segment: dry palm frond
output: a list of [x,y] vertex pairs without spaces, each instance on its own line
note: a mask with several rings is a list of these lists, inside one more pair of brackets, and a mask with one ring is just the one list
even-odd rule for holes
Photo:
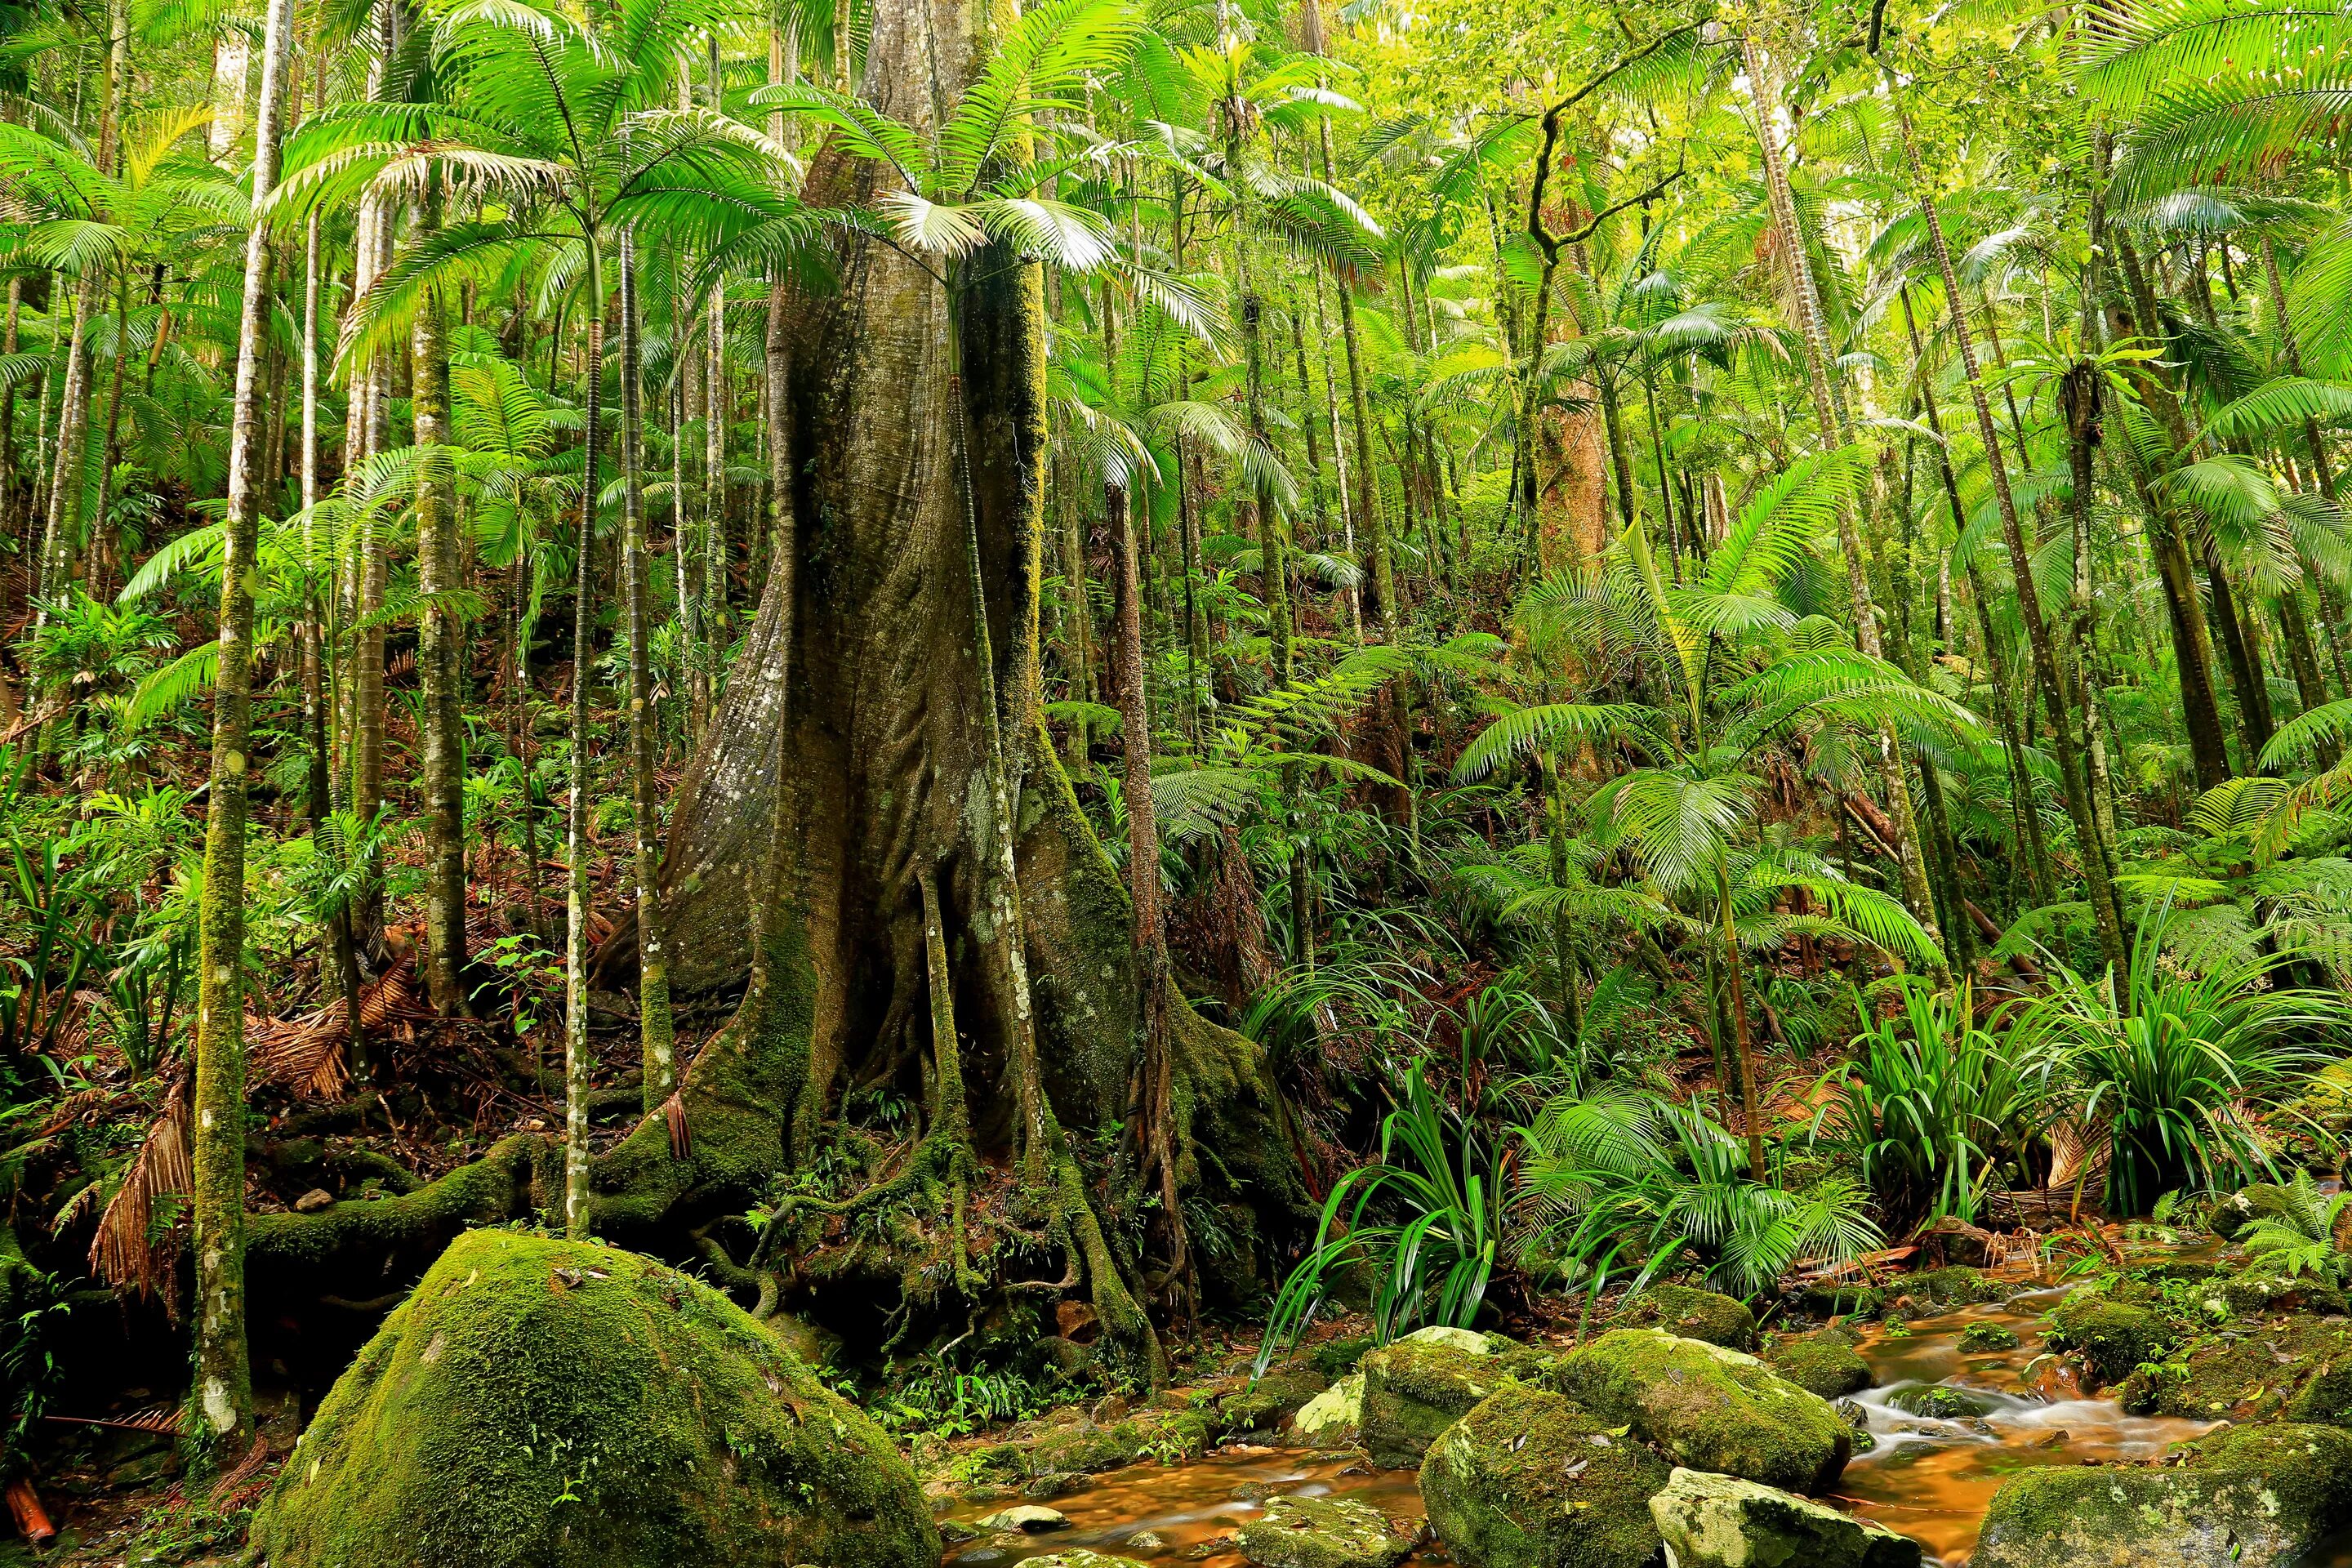
[[88,1255],[93,1273],[117,1289],[136,1289],[141,1295],[158,1294],[169,1306],[173,1300],[170,1287],[178,1248],[158,1239],[153,1231],[158,1200],[186,1195],[193,1184],[189,1128],[191,1117],[191,1080],[184,1072],[167,1088],[161,1110],[100,1217]]
[[[342,1051],[349,1036],[343,1001],[340,997],[313,1012],[292,1019],[247,1020],[250,1067],[256,1084],[285,1085],[300,1096],[317,1100],[334,1099],[349,1086]],[[361,989],[360,1016],[362,1027],[372,1037],[425,1015],[402,971],[393,970]]]
[[682,1089],[674,1091],[660,1106],[657,1112],[666,1122],[673,1160],[683,1162],[689,1158],[691,1143],[688,1119],[681,1099]]

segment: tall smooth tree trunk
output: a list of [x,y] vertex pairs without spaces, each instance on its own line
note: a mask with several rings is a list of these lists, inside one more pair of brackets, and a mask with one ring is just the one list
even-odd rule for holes
[[590,686],[593,670],[594,603],[593,569],[598,460],[602,439],[600,398],[604,331],[603,286],[599,237],[592,231],[586,237],[584,279],[587,374],[583,377],[583,443],[585,464],[575,540],[574,605],[568,795],[566,815],[567,914],[565,950],[565,1055],[564,1224],[567,1236],[584,1239],[590,1229],[588,1102],[593,1062],[588,1038],[590,871],[587,827],[590,779]]
[[[319,334],[321,280],[318,217],[314,213],[306,224],[304,287],[300,473],[308,564],[301,644],[305,738],[309,753],[308,816],[316,851],[326,854],[325,828],[334,805],[333,752],[330,732],[333,685],[332,587],[335,552],[320,514]],[[327,975],[343,1004],[347,1032],[346,1064],[353,1079],[365,1082],[369,1073],[349,898],[337,896],[324,923]],[[339,858],[352,851],[346,842],[331,852]]]
[[[417,661],[422,696],[421,761],[426,837],[423,973],[431,1005],[445,1018],[468,1013],[465,977],[467,965],[463,678],[465,632],[450,598],[463,587],[464,573],[456,511],[455,472],[447,455],[451,416],[446,305],[437,288],[427,288],[415,313],[410,339],[414,442],[419,456],[416,498],[417,584],[425,601],[419,622]],[[440,193],[429,190],[418,225],[421,238],[439,227]]]
[[658,718],[653,699],[651,573],[646,542],[642,482],[640,329],[635,234],[628,229],[618,237],[622,415],[620,437],[624,510],[624,557],[629,673],[629,725],[633,799],[633,877],[639,914],[639,998],[643,1107],[650,1114],[667,1101],[677,1088],[675,1030],[669,990],[667,956],[659,911],[658,787],[656,774]]
[[[206,1436],[223,1447],[241,1447],[251,1435],[253,1417],[245,1293],[245,1173],[246,1117],[244,1005],[246,839],[250,759],[254,562],[258,542],[263,353],[270,319],[272,252],[264,225],[255,222],[247,237],[229,458],[214,728],[199,930],[199,983],[191,1143],[196,1301],[196,1403]],[[292,35],[292,0],[272,0],[268,10],[258,102],[252,202],[260,208],[277,185],[279,100]]]

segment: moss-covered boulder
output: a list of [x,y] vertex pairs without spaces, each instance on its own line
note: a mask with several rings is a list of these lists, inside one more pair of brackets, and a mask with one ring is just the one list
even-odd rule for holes
[[1916,1416],[1948,1421],[1959,1421],[1986,1415],[1998,1407],[1998,1402],[1989,1394],[1945,1384],[1918,1384],[1898,1389],[1885,1396],[1888,1405]]
[[2189,1468],[2045,1468],[2024,1471],[2004,1483],[1991,1503],[1971,1568],[2050,1568],[2053,1563],[2130,1564],[2134,1568],[2284,1568],[2299,1561],[2319,1539],[2352,1518],[2352,1435],[2324,1426],[2273,1426],[2229,1429],[2196,1445]]
[[1301,1407],[1329,1387],[1329,1379],[1311,1367],[1272,1371],[1244,1386],[1220,1395],[1214,1407],[1221,1426],[1228,1433],[1271,1432],[1284,1426]]
[[1780,1377],[1812,1394],[1834,1401],[1871,1386],[1874,1377],[1855,1348],[1853,1336],[1840,1330],[1831,1329],[1805,1334],[1778,1336],[1760,1356]]
[[1973,1268],[1956,1265],[1917,1272],[1895,1280],[1887,1291],[1891,1302],[1907,1297],[1922,1307],[1948,1308],[1957,1306],[1996,1302],[2004,1300],[2012,1288]]
[[971,1462],[977,1473],[1004,1480],[1097,1473],[1145,1460],[1173,1462],[1199,1458],[1211,1447],[1213,1425],[1207,1412],[1189,1410],[1146,1410],[1119,1419],[1096,1422],[1073,1410],[1066,1419],[1043,1421],[1016,1428],[1009,1439],[979,1451]]
[[1285,1496],[1270,1499],[1263,1514],[1240,1529],[1238,1540],[1244,1554],[1260,1568],[1391,1568],[1412,1551],[1418,1532],[1411,1527],[1391,1522],[1373,1506],[1353,1498]]
[[2158,1362],[2183,1338],[2179,1325],[2157,1309],[2077,1290],[2051,1311],[2047,1342],[2052,1349],[2073,1352],[2084,1367],[2090,1386],[2095,1388],[2123,1382],[2141,1364]]
[[1357,1442],[1361,1424],[1365,1376],[1360,1373],[1351,1373],[1303,1405],[1291,1419],[1290,1434],[1300,1442],[1318,1447],[1336,1447]]
[[2263,1421],[2279,1419],[2352,1424],[2352,1325],[2306,1317],[2290,1317],[2274,1325],[2229,1325],[2185,1342],[2158,1362],[2137,1368],[2122,1384],[2116,1395],[2127,1413],[2205,1420]]
[[1645,1289],[1630,1303],[1620,1317],[1622,1326],[1653,1328],[1685,1338],[1698,1340],[1744,1352],[1752,1352],[1757,1346],[1757,1322],[1753,1312],[1745,1303],[1716,1292],[1674,1285],[1655,1285]]
[[696,1561],[778,1568],[814,1562],[841,1568],[931,1568],[940,1546],[914,1475],[889,1441],[752,1319],[700,1281],[626,1251],[499,1231],[472,1231],[456,1239],[330,1392],[254,1521],[253,1545],[272,1568],[644,1568]]
[[1676,1568],[1918,1568],[1923,1557],[1918,1544],[1875,1523],[1857,1520],[1832,1508],[1748,1481],[1677,1468],[1665,1487],[1648,1506]]
[[1430,1524],[1457,1563],[1467,1568],[1641,1568],[1654,1558],[1661,1541],[1646,1502],[1666,1482],[1668,1468],[1631,1436],[1612,1432],[1559,1394],[1514,1384],[1479,1404],[1441,1435],[1423,1460],[1419,1484]]
[[1815,1282],[1803,1286],[1787,1300],[1795,1310],[1817,1319],[1846,1317],[1874,1317],[1880,1313],[1892,1294],[1881,1287],[1860,1282]]
[[1494,1391],[1507,1373],[1486,1338],[1451,1330],[1424,1330],[1366,1354],[1359,1365],[1364,1380],[1360,1413],[1360,1441],[1375,1463],[1390,1469],[1413,1468],[1437,1435]]
[[1989,1320],[1971,1324],[1958,1338],[1958,1346],[1964,1353],[1992,1353],[2014,1349],[2021,1345],[2019,1336],[2005,1325]]
[[2313,1275],[2289,1276],[2258,1265],[2239,1273],[2212,1280],[2203,1301],[2209,1317],[2252,1318],[2288,1312],[2305,1312],[2342,1316],[2347,1309],[2345,1293],[2328,1281]]
[[2215,1203],[2208,1218],[2210,1230],[2224,1241],[2232,1241],[2260,1218],[2282,1217],[2292,1211],[2292,1194],[2288,1188],[2273,1184],[2252,1184]]
[[1550,1374],[1557,1390],[1609,1425],[1624,1424],[1685,1468],[1728,1474],[1789,1490],[1817,1491],[1833,1484],[1851,1453],[1852,1433],[1829,1402],[1779,1377],[1764,1363],[1743,1353],[1651,1331],[1617,1329],[1565,1358]]

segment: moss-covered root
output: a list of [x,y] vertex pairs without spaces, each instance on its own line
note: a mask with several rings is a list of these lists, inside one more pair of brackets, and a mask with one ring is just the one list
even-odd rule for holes
[[632,1253],[499,1231],[472,1231],[456,1240],[330,1393],[256,1518],[252,1543],[271,1568],[665,1568],[686,1562],[749,1567],[932,1568],[940,1547],[916,1479],[886,1436],[831,1392],[758,1323],[700,1282]]

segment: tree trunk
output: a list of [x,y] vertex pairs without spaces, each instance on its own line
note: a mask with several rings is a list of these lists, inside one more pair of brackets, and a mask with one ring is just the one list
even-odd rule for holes
[[[738,1192],[812,1154],[817,1129],[849,1083],[897,1083],[915,1100],[933,1005],[921,885],[931,880],[951,983],[974,1144],[1001,1155],[1113,1342],[1150,1361],[1154,1340],[1100,1226],[1061,1127],[1112,1128],[1123,1121],[1152,1005],[1168,1013],[1179,1185],[1279,1206],[1298,1193],[1258,1048],[1199,1019],[1168,984],[1139,973],[1132,902],[1087,826],[1043,730],[1037,668],[1043,509],[1043,300],[1037,270],[997,248],[974,253],[940,281],[891,247],[851,235],[836,240],[838,288],[793,299],[782,427],[792,516],[826,520],[778,550],[762,601],[712,723],[677,794],[662,878],[674,988],[709,990],[746,973],[745,908],[763,909],[760,963],[738,1021],[698,1058],[684,1088],[696,1158],[673,1175],[667,1141],[645,1131],[599,1166],[600,1191],[632,1184],[631,1215],[657,1192]],[[981,57],[978,7],[877,7],[866,94],[884,112],[928,124],[935,80],[961,84]],[[830,150],[815,156],[806,199],[823,207],[862,203],[875,189],[872,168]]]
[[[247,1441],[253,1420],[245,1296],[245,1181],[244,899],[250,743],[254,562],[258,542],[263,351],[270,320],[272,255],[265,227],[256,221],[247,237],[230,445],[215,714],[200,923],[199,991],[191,1145],[197,1309],[196,1401],[206,1435],[226,1451]],[[271,194],[277,180],[279,100],[292,31],[292,0],[271,0],[267,15],[252,199],[257,210]]]
[[588,1099],[593,1063],[589,1047],[589,847],[587,833],[590,758],[590,689],[593,669],[594,606],[593,562],[602,432],[600,402],[604,330],[600,237],[592,229],[583,247],[586,356],[583,426],[584,470],[575,542],[574,606],[568,799],[566,814],[567,909],[565,959],[565,1123],[563,1209],[566,1235],[585,1239],[591,1227],[588,1136]]
[[[446,305],[437,289],[426,289],[411,331],[413,437],[419,455],[416,498],[416,556],[419,590],[425,599],[419,621],[417,661],[422,696],[422,781],[427,839],[425,897],[425,940],[420,963],[431,1005],[445,1018],[468,1013],[465,986],[467,964],[463,686],[466,639],[462,624],[446,597],[463,587],[464,572],[456,511],[455,474],[445,453],[449,440],[450,402]],[[440,194],[429,189],[417,226],[420,239],[439,227]]]
[[642,483],[642,403],[635,235],[628,230],[618,240],[622,416],[620,437],[624,509],[624,577],[626,600],[631,769],[633,791],[633,879],[638,909],[656,912],[640,922],[638,1000],[642,1056],[642,1104],[648,1113],[659,1109],[676,1089],[675,1029],[669,993],[667,956],[658,913],[658,791],[656,774],[658,718],[654,703],[651,662],[652,605]]

